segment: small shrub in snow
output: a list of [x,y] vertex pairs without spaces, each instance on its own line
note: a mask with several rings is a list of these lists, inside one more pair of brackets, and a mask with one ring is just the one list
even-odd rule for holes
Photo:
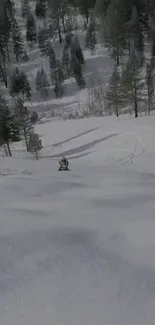
[[30,132],[28,147],[29,145],[29,151],[33,154],[35,155],[36,160],[38,160],[38,154],[39,152],[43,147],[41,139],[40,139],[38,134],[34,132],[32,132],[31,134]]

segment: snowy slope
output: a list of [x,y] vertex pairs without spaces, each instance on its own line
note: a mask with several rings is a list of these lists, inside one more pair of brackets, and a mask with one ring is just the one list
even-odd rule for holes
[[[49,325],[53,324],[66,325],[141,325],[154,325],[155,313],[155,218],[155,149],[154,145],[155,117],[147,117],[136,120],[130,119],[125,116],[119,119],[113,118],[98,118],[75,121],[63,121],[47,122],[37,126],[37,130],[40,134],[44,143],[44,149],[40,160],[36,161],[24,152],[22,146],[14,146],[12,159],[0,156],[1,171],[0,178],[0,204],[1,208],[0,219],[0,325]],[[71,172],[57,172],[59,156],[65,153],[70,159]]]
[[[63,98],[55,98],[55,95],[52,84],[49,88],[49,95],[46,101],[41,98],[40,93],[36,91],[35,82],[36,76],[39,69],[43,68],[47,75],[49,82],[51,78],[50,75],[49,61],[48,57],[42,57],[37,43],[33,48],[29,47],[26,41],[26,19],[23,18],[21,14],[21,0],[15,0],[16,18],[21,29],[26,51],[29,56],[29,62],[24,62],[21,58],[17,63],[15,56],[10,53],[10,61],[7,65],[7,75],[11,76],[16,66],[21,71],[25,72],[30,83],[32,97],[30,102],[24,102],[30,110],[35,110],[42,115],[43,113],[47,116],[53,115],[53,113],[57,116],[67,116],[71,113],[79,112],[79,102],[81,107],[88,110],[89,93],[90,89],[94,88],[97,84],[106,84],[108,81],[113,69],[113,62],[109,56],[105,48],[99,43],[96,47],[96,52],[94,56],[91,55],[90,51],[85,49],[85,34],[86,32],[83,27],[84,21],[82,17],[77,15],[74,10],[72,19],[75,19],[77,26],[77,30],[74,32],[78,35],[81,46],[83,50],[86,64],[83,72],[86,83],[86,89],[84,90],[79,89],[79,87],[76,83],[75,78],[71,78],[64,81],[64,94]],[[64,46],[64,39],[61,45],[57,38],[51,41],[57,58],[62,59],[62,55]],[[12,99],[7,88],[0,82],[0,89],[2,93],[7,99],[11,107],[12,103]],[[35,18],[37,28],[43,25],[43,21],[36,18],[35,15],[35,3],[31,1],[31,8]],[[52,18],[48,18],[50,22]]]

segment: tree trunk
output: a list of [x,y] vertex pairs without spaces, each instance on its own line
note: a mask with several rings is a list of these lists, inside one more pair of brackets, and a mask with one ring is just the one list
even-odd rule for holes
[[150,115],[151,107],[151,100],[149,90],[148,88],[148,115]]
[[7,54],[7,58],[10,63],[10,58],[8,46],[6,45]]
[[4,148],[6,156],[8,156],[8,154],[7,149],[5,144],[4,143]]
[[117,44],[116,54],[116,58],[117,66],[121,65],[120,64],[119,52],[119,48]]
[[150,115],[151,107],[151,102],[149,97],[149,100],[148,111],[148,115]]
[[37,161],[38,159],[38,154],[37,150],[35,150],[35,155]]
[[137,89],[135,88],[134,100],[134,104],[135,118],[139,117],[138,116],[138,110],[137,97]]
[[26,147],[27,153],[29,150],[28,142],[26,130],[24,126],[23,128],[24,136]]
[[2,44],[0,44],[1,59],[1,61],[0,68],[4,83],[5,83],[6,89],[7,87],[7,78],[6,74],[5,59],[6,55],[5,54],[4,47],[3,49]]
[[134,104],[135,118],[139,117],[138,116],[138,110],[137,95],[137,91],[136,76],[136,71],[135,62],[134,65]]
[[57,25],[59,37],[59,41],[61,45],[62,42],[62,39],[60,27],[59,18],[57,18]]
[[130,41],[128,41],[128,52],[129,58],[131,55],[131,50],[130,45]]
[[119,117],[119,113],[117,103],[116,105],[116,109],[115,107],[116,111],[116,116]]
[[85,13],[86,19],[87,25],[89,21],[89,11],[87,9]]
[[10,148],[9,142],[6,143],[7,147],[9,156],[13,156],[12,155]]
[[6,89],[8,86],[7,79],[6,75],[5,66],[4,67],[0,66],[1,73],[2,75],[3,81],[5,84]]
[[65,23],[64,18],[64,16],[61,10],[61,16],[62,24],[64,32],[65,35],[66,32]]

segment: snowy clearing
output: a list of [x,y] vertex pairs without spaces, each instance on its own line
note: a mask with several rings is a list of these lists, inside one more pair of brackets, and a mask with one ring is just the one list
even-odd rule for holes
[[[155,116],[134,120],[124,116],[119,119],[113,118],[93,118],[74,121],[64,121],[46,122],[37,126],[37,131],[42,137],[44,148],[40,161],[36,161],[24,152],[22,145],[13,147],[13,158],[0,157],[1,166],[0,181],[0,203],[1,207],[0,222],[0,312],[2,325],[57,325],[132,325],[153,325],[155,317],[155,178],[155,149],[153,140],[155,135]],[[57,172],[59,157],[65,153],[70,159],[71,172]]]

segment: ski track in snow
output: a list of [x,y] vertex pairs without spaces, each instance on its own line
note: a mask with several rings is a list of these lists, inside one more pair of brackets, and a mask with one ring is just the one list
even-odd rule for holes
[[[0,180],[0,204],[1,208],[0,221],[0,312],[2,325],[48,325],[52,324],[61,325],[132,325],[154,325],[155,313],[155,223],[154,219],[155,211],[154,201],[155,197],[155,150],[152,141],[154,132],[153,127],[155,117],[140,119],[136,121],[124,117],[119,119],[113,118],[95,118],[76,121],[58,121],[37,125],[37,130],[42,136],[44,143],[44,148],[41,159],[37,162],[23,151],[22,145],[12,146],[13,157],[9,158],[0,156],[1,167]],[[59,155],[67,153],[71,156],[70,163],[71,169],[69,173],[57,171]]]

